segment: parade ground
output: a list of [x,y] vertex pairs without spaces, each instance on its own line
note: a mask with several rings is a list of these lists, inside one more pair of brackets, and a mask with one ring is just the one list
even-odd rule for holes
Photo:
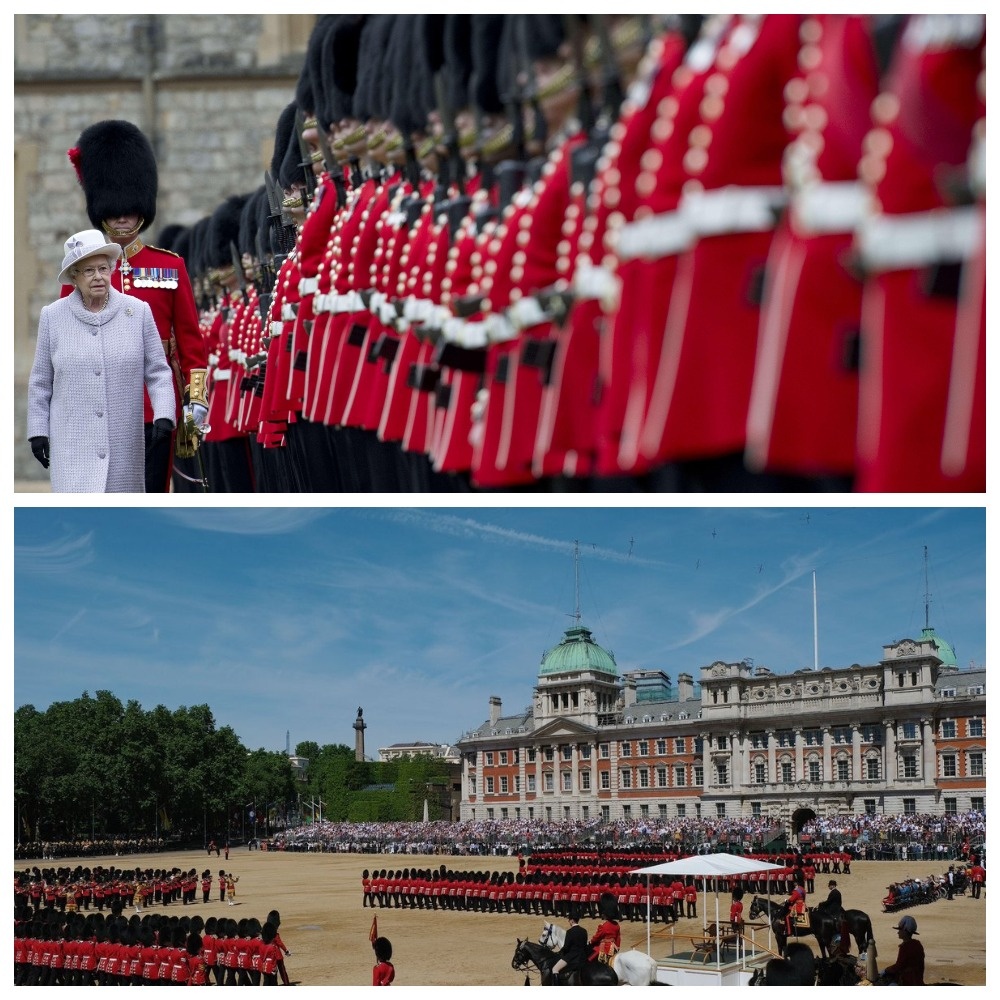
[[[15,862],[15,871],[34,866],[149,868],[211,869],[216,876],[221,867],[239,877],[236,906],[220,903],[214,882],[211,902],[190,905],[172,904],[152,912],[264,920],[272,908],[281,912],[281,937],[292,953],[285,962],[293,984],[370,986],[373,954],[369,938],[373,915],[378,920],[378,933],[392,940],[397,986],[521,986],[525,976],[510,967],[517,937],[538,940],[544,918],[522,915],[362,907],[362,870],[406,867],[517,871],[517,858],[264,852],[242,848],[231,852],[229,861],[197,851],[114,857]],[[851,865],[851,875],[817,875],[815,893],[809,895],[810,906],[826,897],[828,879],[836,877],[846,907],[865,910],[872,920],[880,970],[894,963],[899,940],[893,926],[905,912],[915,917],[926,954],[925,983],[986,986],[986,891],[978,901],[965,894],[887,914],[880,905],[890,882],[943,874],[948,865],[935,862],[858,862]],[[622,921],[622,948],[646,948],[645,923]],[[667,954],[671,928],[656,924],[652,928],[652,955]],[[673,932],[680,936],[701,932],[703,896],[699,896],[698,919],[680,919]],[[728,917],[730,894],[719,893],[719,914]],[[715,897],[710,892],[708,921],[715,920]],[[581,924],[591,934],[599,922],[585,918]],[[751,897],[744,897],[746,915]]]

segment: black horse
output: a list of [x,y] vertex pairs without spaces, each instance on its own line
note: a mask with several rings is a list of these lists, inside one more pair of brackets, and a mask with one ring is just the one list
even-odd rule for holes
[[819,944],[822,957],[827,957],[833,936],[838,931],[834,920],[821,914],[817,916],[814,910],[809,911],[810,921],[808,925],[802,925],[792,922],[790,936],[786,926],[786,918],[788,911],[788,903],[772,901],[755,895],[749,910],[749,919],[754,920],[761,916],[767,916],[776,939],[779,953],[785,955],[789,936],[796,938],[814,936]]
[[[854,909],[833,911],[821,905],[808,910],[809,922],[807,926],[792,924],[792,937],[814,936],[818,942],[822,959],[831,956],[834,936],[842,933],[845,923],[849,934],[854,937],[859,953],[866,949],[869,941],[874,939],[870,917],[863,911]],[[750,920],[767,914],[779,946],[779,951],[783,954],[789,936],[786,929],[787,902],[775,902],[755,895],[749,911]]]
[[825,905],[825,901],[818,904],[814,912],[834,921],[836,925],[836,933],[843,934],[843,925],[846,924],[848,933],[853,937],[859,954],[867,949],[868,942],[874,938],[871,920],[866,912],[856,909],[831,909]]
[[[518,940],[511,964],[513,969],[526,973],[526,985],[528,965],[534,965],[539,971],[541,985],[553,985],[552,967],[558,959],[558,955],[546,948],[529,940]],[[585,964],[579,975],[579,986],[618,986],[618,976],[610,965],[596,961]]]

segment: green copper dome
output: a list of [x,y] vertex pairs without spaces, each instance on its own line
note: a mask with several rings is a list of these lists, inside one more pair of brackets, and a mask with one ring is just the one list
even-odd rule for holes
[[617,676],[617,669],[613,654],[594,642],[590,629],[578,624],[567,629],[561,642],[546,653],[541,660],[539,676],[545,676],[589,670]]
[[957,658],[951,645],[936,634],[933,628],[923,628],[921,639],[924,641],[930,641],[934,643],[937,649],[937,654],[943,665],[957,666]]

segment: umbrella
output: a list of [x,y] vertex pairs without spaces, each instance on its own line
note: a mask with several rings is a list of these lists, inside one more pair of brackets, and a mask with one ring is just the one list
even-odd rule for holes
[[[781,869],[785,866],[722,852],[713,854],[697,855],[633,870],[631,874],[645,874],[647,885],[647,954],[651,952],[649,911],[650,907],[649,875],[689,875],[715,878],[721,876],[749,874],[762,871]],[[721,963],[719,941],[719,912],[718,889],[716,882],[716,951],[717,965]],[[705,926],[705,911],[708,907],[703,905],[703,926]]]

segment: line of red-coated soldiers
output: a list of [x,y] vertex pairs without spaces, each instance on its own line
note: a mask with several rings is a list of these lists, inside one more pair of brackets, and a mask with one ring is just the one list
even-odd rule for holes
[[[608,867],[627,867],[628,870],[690,856],[691,851],[683,854],[671,853],[612,851],[585,851],[558,849],[532,851],[528,859],[519,854],[519,868],[526,873],[543,867],[549,871],[560,870],[560,866],[567,866],[571,869],[580,865]],[[806,872],[829,874],[850,874],[851,854],[846,852],[813,852],[800,854],[795,852],[767,853],[749,853],[746,857],[792,868],[801,867]]]
[[802,866],[710,879],[692,876],[672,879],[652,875],[648,882],[649,903],[647,907],[647,878],[622,867],[578,865],[572,871],[539,869],[531,872],[467,871],[414,869],[362,871],[363,907],[446,910],[567,917],[571,906],[579,906],[584,917],[598,918],[600,895],[610,892],[616,896],[622,920],[646,921],[647,911],[652,922],[671,923],[682,917],[697,917],[697,896],[704,890],[779,895],[788,893],[796,885],[803,885],[807,892],[814,891],[815,868]]
[[[133,905],[146,908],[180,902],[184,905],[196,903],[199,887],[203,903],[209,902],[215,876],[208,868],[198,875],[196,869],[126,869],[84,868],[79,866],[74,869],[63,867],[56,869],[35,867],[14,873],[15,905],[29,905],[36,911],[45,908],[56,909],[61,912],[90,911],[92,903],[95,910],[111,909],[117,900],[124,906]],[[231,875],[220,869],[217,876],[219,901],[224,902]]]
[[[169,248],[189,260],[197,243],[213,249],[187,268],[225,291],[201,316],[210,355],[206,463],[221,465],[219,491],[306,491],[507,489],[976,491],[985,490],[985,16],[961,14],[890,16],[741,13],[658,25],[595,15],[563,25],[559,15],[445,15],[331,15],[314,29],[296,95],[279,122],[271,170],[296,221],[270,226],[277,277],[257,276],[249,258],[263,221],[280,218],[263,187],[196,224]],[[596,43],[593,61],[564,59],[575,35],[577,53]],[[435,76],[450,97],[434,108]],[[445,103],[457,120],[437,127]],[[230,243],[248,247],[234,266]]]
[[48,910],[35,920],[29,908],[15,909],[14,938],[14,985],[276,985],[279,975],[284,985],[290,985],[283,958],[290,953],[279,936],[280,914],[272,910],[263,924],[256,917],[240,920],[148,914],[142,917],[93,913],[61,915]]

